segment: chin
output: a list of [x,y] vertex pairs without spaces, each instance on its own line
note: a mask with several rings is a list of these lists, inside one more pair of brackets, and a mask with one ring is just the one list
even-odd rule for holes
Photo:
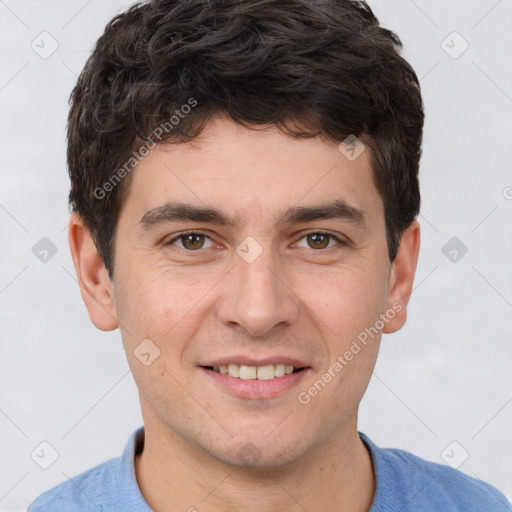
[[280,436],[280,440],[271,442],[260,434],[253,437],[243,436],[243,438],[235,440],[230,440],[223,448],[219,446],[213,451],[210,446],[210,454],[222,462],[229,465],[256,471],[265,471],[285,469],[293,465],[304,453],[303,441],[300,443],[290,437],[286,442],[283,442],[283,435]]

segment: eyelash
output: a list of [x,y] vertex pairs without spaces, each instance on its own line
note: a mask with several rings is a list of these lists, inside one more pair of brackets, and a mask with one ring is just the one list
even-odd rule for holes
[[[314,230],[309,232],[305,233],[298,239],[296,243],[302,240],[308,236],[315,234],[327,236],[337,242],[336,246],[324,248],[325,249],[317,249],[309,248],[313,251],[318,252],[329,252],[334,249],[341,247],[347,246],[349,243],[343,240],[331,233],[326,231],[318,230]],[[164,244],[166,246],[172,246],[176,241],[181,239],[189,235],[199,235],[209,239],[212,241],[211,237],[204,233],[199,231],[186,231],[180,233]],[[203,249],[191,250],[179,247],[175,247],[180,251],[189,254],[197,252],[198,253],[202,252]]]

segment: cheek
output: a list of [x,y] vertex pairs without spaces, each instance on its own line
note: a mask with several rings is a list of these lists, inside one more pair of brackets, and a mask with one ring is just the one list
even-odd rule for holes
[[134,271],[129,273],[129,277],[123,281],[124,285],[116,295],[116,303],[121,303],[121,308],[117,310],[121,320],[131,335],[153,337],[162,342],[175,331],[179,330],[181,322],[194,308],[194,306],[207,291],[206,284],[198,279],[181,277],[176,271],[142,273]]
[[[207,315],[212,313],[211,297],[215,294],[208,293],[219,279],[215,276],[194,276],[176,269],[161,271],[138,272],[134,270],[128,279],[124,280],[125,286],[118,290],[116,299],[121,305],[118,312],[124,347],[135,378],[144,387],[153,387],[152,383],[172,381],[171,374],[180,379],[185,378],[187,349],[196,332],[207,319]],[[149,367],[143,366],[137,356],[140,344],[148,339],[158,347],[153,349],[159,356]]]
[[387,301],[386,282],[378,272],[373,272],[367,268],[346,268],[335,273],[331,272],[325,276],[304,280],[301,286],[300,296],[303,302],[312,312],[312,318],[317,320],[318,327],[331,342],[331,348],[337,347],[340,351],[364,329],[373,325],[385,308]]

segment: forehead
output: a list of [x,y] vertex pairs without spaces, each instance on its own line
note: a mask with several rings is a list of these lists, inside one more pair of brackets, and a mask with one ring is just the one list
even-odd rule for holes
[[381,215],[383,209],[381,199],[374,185],[370,165],[369,149],[365,149],[354,161],[338,148],[338,144],[320,139],[296,139],[281,133],[274,127],[250,129],[224,118],[214,118],[204,129],[200,136],[189,143],[177,144],[160,144],[151,149],[134,170],[129,189],[121,210],[141,216],[170,202],[178,202],[213,208],[224,213],[226,217],[240,222],[263,217],[266,213],[275,216],[291,207],[303,207],[342,200],[348,205],[365,212],[370,218]]

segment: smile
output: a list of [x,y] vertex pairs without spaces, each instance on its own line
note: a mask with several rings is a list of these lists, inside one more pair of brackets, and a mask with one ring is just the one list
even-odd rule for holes
[[311,367],[298,367],[282,364],[268,364],[257,366],[230,363],[221,365],[209,366],[200,366],[203,375],[220,390],[228,395],[244,399],[257,400],[275,398],[295,387],[312,372]]
[[231,363],[231,364],[208,367],[204,367],[218,373],[232,377],[247,380],[269,380],[277,378],[281,378],[287,375],[303,370],[305,368],[296,368],[292,365],[278,364],[272,364],[261,366],[251,366],[242,364],[242,365]]

